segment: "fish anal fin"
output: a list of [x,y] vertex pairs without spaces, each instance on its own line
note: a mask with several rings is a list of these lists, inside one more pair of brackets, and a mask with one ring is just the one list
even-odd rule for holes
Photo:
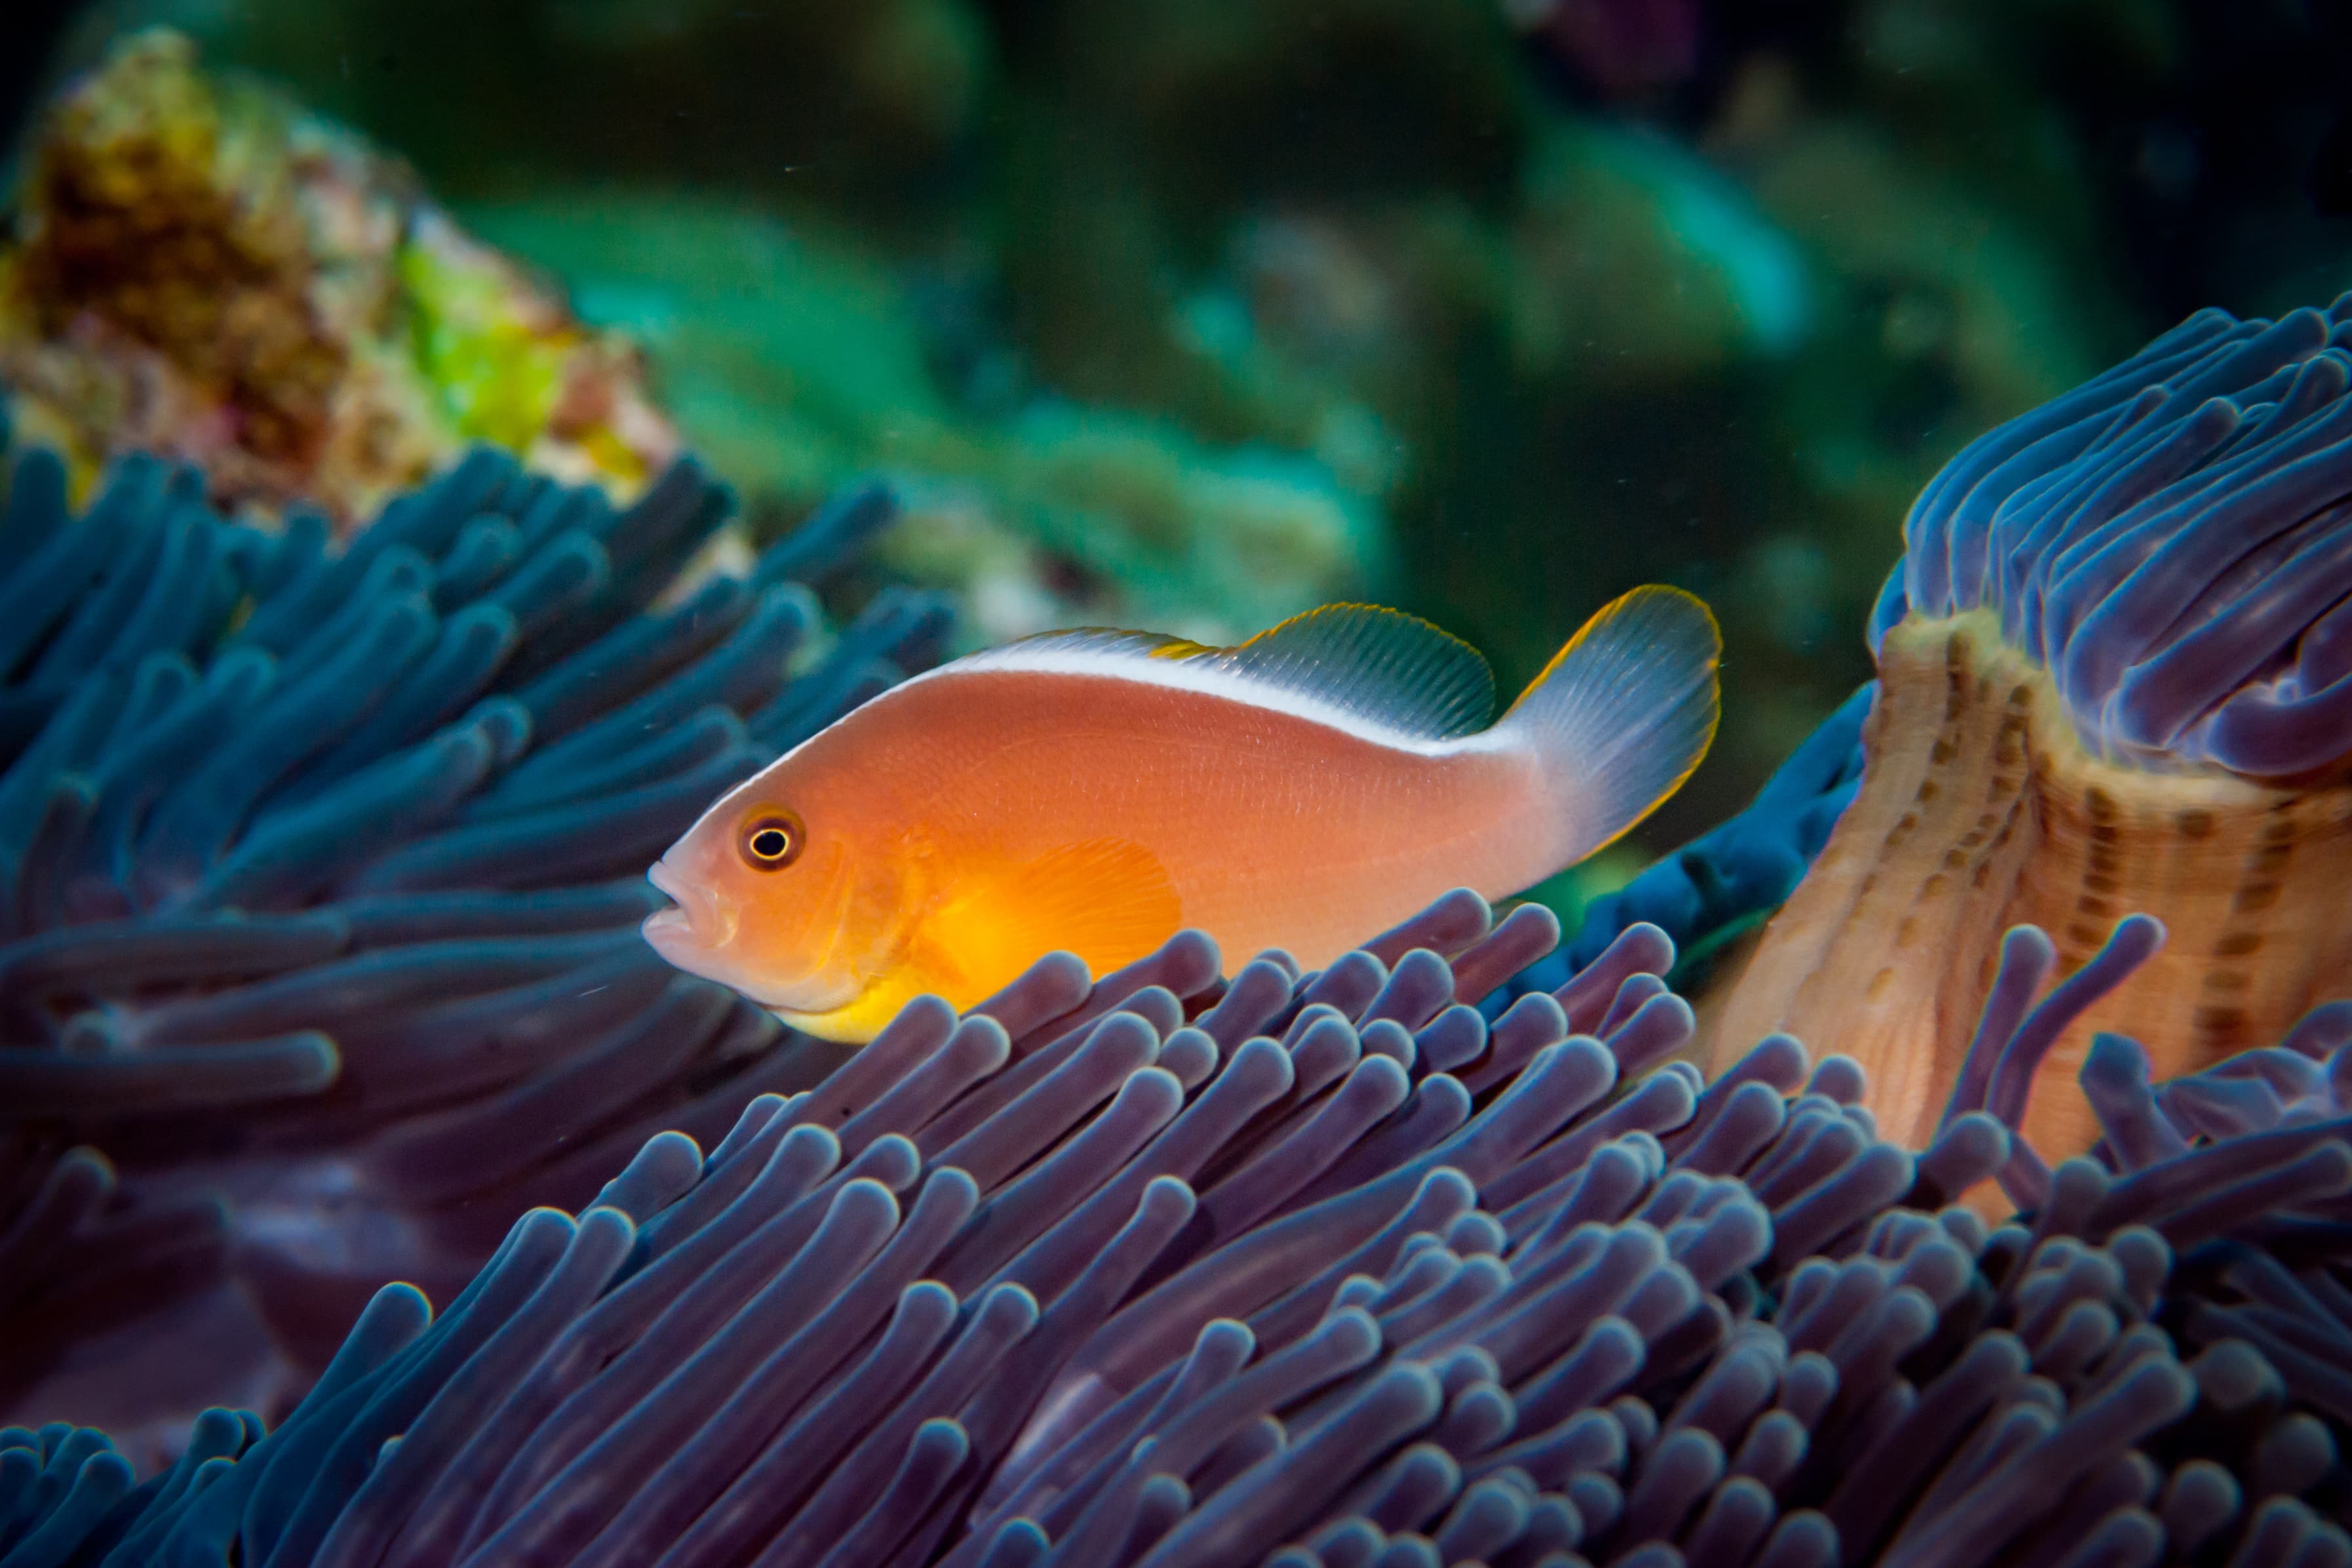
[[969,880],[925,922],[937,952],[978,987],[972,1001],[998,990],[1050,951],[1066,950],[1077,954],[1097,976],[1147,954],[1176,932],[1181,922],[1181,901],[1165,868],[1149,849],[1127,838],[1106,837],[1080,841]]

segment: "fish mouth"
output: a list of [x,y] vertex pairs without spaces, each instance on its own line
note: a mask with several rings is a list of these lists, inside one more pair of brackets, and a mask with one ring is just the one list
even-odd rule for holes
[[650,944],[675,963],[681,952],[708,952],[723,946],[734,934],[735,919],[709,892],[681,875],[665,858],[648,868],[647,878],[653,886],[674,900],[673,906],[650,914],[640,928]]
[[694,933],[691,921],[683,909],[674,906],[660,910],[646,917],[641,925],[642,932],[657,950],[667,951],[670,946],[693,942]]

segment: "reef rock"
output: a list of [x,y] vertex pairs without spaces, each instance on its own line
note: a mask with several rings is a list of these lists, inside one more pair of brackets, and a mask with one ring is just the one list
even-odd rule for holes
[[110,455],[144,449],[204,464],[216,503],[277,510],[299,495],[349,525],[477,440],[490,441],[567,482],[600,481],[626,500],[677,453],[676,433],[647,398],[639,355],[625,340],[583,327],[557,292],[467,234],[425,195],[407,169],[342,128],[303,112],[257,82],[205,74],[185,37],[156,29],[127,37],[52,106],[26,153],[14,234],[0,250],[0,374],[12,385],[18,429],[61,449],[85,485]]

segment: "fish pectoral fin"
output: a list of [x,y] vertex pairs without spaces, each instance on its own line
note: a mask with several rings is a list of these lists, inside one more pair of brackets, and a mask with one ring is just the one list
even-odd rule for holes
[[1097,976],[1147,954],[1176,932],[1181,923],[1181,902],[1165,868],[1150,850],[1128,838],[1102,837],[1077,842],[981,879],[937,911],[930,923],[936,947],[992,993],[1050,951],[1066,950],[1078,955]]

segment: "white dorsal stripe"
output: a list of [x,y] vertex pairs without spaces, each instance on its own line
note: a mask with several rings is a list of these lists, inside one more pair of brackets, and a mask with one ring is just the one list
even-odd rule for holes
[[1313,722],[1366,742],[1419,755],[1436,756],[1494,749],[1502,744],[1496,727],[1449,739],[1412,734],[1298,689],[1256,680],[1210,659],[1149,658],[1110,648],[1091,648],[1076,638],[1018,641],[971,655],[908,679],[895,689],[901,692],[927,681],[986,673],[1022,673],[1111,679],[1196,693]]

